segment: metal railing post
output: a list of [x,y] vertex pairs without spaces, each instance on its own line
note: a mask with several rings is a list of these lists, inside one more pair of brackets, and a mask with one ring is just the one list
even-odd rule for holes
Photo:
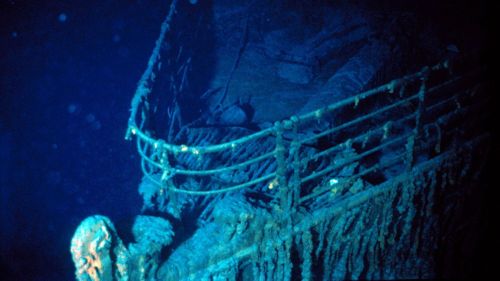
[[420,88],[418,94],[418,106],[416,114],[416,120],[415,133],[417,137],[421,134],[422,126],[422,116],[425,112],[426,108],[425,109],[425,105],[426,85],[429,70],[426,68],[421,78],[421,83]]
[[415,120],[415,127],[412,133],[408,138],[406,145],[407,155],[407,160],[406,158],[407,164],[407,171],[411,170],[414,164],[415,158],[415,150],[416,144],[422,132],[422,116],[425,112],[425,104],[426,84],[429,72],[429,68],[425,68],[422,72],[422,76],[420,78],[421,82],[418,94],[418,106],[416,111]]
[[180,211],[178,207],[177,200],[177,195],[175,191],[171,187],[175,186],[172,179],[173,173],[168,157],[168,151],[163,150],[161,154],[160,163],[162,165],[162,169],[161,184],[166,187],[166,192],[168,192],[168,198],[170,205],[172,206],[173,216],[180,215]]
[[290,185],[292,194],[292,209],[295,210],[298,206],[300,199],[301,190],[300,173],[301,162],[300,159],[300,152],[301,144],[298,138],[298,130],[299,122],[298,117],[294,116],[290,119],[292,123],[293,140],[291,144],[290,153],[293,157],[291,167],[292,165],[292,176]]
[[289,190],[288,185],[286,178],[286,174],[287,168],[285,152],[285,147],[283,139],[283,134],[284,128],[282,122],[276,121],[275,126],[276,142],[275,155],[277,166],[276,175],[279,191],[280,206],[281,210],[286,212],[290,210],[290,203],[288,197]]

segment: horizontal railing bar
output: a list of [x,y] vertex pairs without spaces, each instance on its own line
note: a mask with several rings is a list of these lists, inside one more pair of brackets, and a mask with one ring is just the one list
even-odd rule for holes
[[418,93],[404,99],[372,112],[363,116],[352,120],[335,127],[314,135],[304,140],[298,142],[302,144],[312,141],[316,139],[346,128],[355,124],[366,120],[372,117],[382,113],[389,110],[393,109],[414,99],[418,98],[419,94]]
[[[378,163],[374,165],[369,168],[348,177],[342,178],[343,181],[349,181],[353,179],[358,178],[362,176],[370,173],[378,169],[382,169],[399,162],[403,162],[404,161],[402,157],[406,154],[404,153],[400,153],[402,154],[399,154],[395,157],[390,160],[386,161],[385,160],[382,164]],[[331,189],[338,185],[342,185],[339,182],[338,184],[331,186],[325,186],[315,191],[314,192],[302,197],[299,199],[299,203],[302,203],[308,200],[318,196]]]
[[[440,123],[440,119],[443,122],[448,122],[444,120],[457,115],[462,114],[468,111],[471,107],[480,105],[483,101],[476,103],[465,106],[459,110],[452,111],[445,115],[439,116],[438,120],[424,124],[423,127],[426,128],[432,126],[434,126],[436,122]],[[379,145],[361,154],[350,159],[346,162],[344,162],[338,165],[334,165],[326,168],[320,172],[327,173],[338,168],[345,166],[352,163],[352,162],[362,158],[367,155],[362,154],[368,154],[373,153],[373,150],[379,150],[383,145]],[[302,179],[301,183],[303,183],[318,176],[316,173]],[[412,134],[407,134],[408,136]],[[328,168],[329,170],[325,172]]]
[[439,101],[432,105],[426,107],[426,111],[429,112],[445,105],[456,100],[457,97],[462,94],[466,94],[468,89],[464,89],[466,90],[461,91],[457,94],[455,94],[449,97]]
[[469,93],[467,92],[473,88],[474,87],[469,87],[471,88],[467,88],[455,94],[448,98],[441,100],[438,102],[432,105],[427,106],[426,109],[428,112],[433,110],[448,103],[455,101],[455,99],[461,96],[461,95],[465,95]]
[[407,83],[408,80],[416,79],[422,77],[427,74],[431,70],[436,70],[444,68],[447,68],[447,61],[436,64],[432,68],[426,67],[422,68],[419,72],[407,75],[401,78],[395,79],[385,84],[375,88],[356,95],[338,102],[317,110],[299,116],[296,118],[300,121],[307,121],[310,119],[315,119],[324,114],[345,106],[350,104],[354,104],[356,101],[360,101],[369,97],[387,90],[391,91],[401,84]]
[[333,165],[326,168],[318,172],[314,172],[310,175],[301,179],[301,184],[323,175],[338,168],[342,167],[348,164],[350,164],[354,161],[361,159],[366,156],[386,147],[394,144],[405,139],[411,135],[411,133],[409,133],[402,136],[393,139],[375,147],[349,159],[349,160],[340,164]]
[[[405,155],[405,152],[395,157],[391,158],[391,161],[386,161],[381,165],[378,163],[374,165],[367,169],[366,169],[359,173],[346,177],[347,180],[351,180],[353,178],[359,177],[369,173],[375,170],[384,168],[386,166],[394,164],[398,162],[403,161],[401,157]],[[426,148],[429,148],[430,146],[429,142],[435,141],[438,137],[432,137],[431,139],[427,138],[425,143],[421,142],[419,146],[415,148],[416,152]],[[319,190],[314,193],[316,194],[320,194],[332,188],[331,186],[323,190]],[[309,199],[313,194],[300,198],[307,198],[299,201],[301,203],[304,201]],[[435,122],[425,123],[425,127],[429,126],[433,126]],[[467,111],[470,107],[478,105],[480,103],[476,103],[462,110]],[[457,128],[451,132],[452,134],[456,132]],[[483,117],[485,116],[480,116]]]
[[[342,143],[322,151],[309,158],[301,160],[301,164],[303,165],[310,161],[313,161],[319,158],[327,155],[341,147],[343,145]],[[458,97],[467,93],[467,91],[462,91],[446,99],[439,101],[435,104],[426,106],[426,110],[428,111],[432,110],[442,102],[448,102],[452,101]],[[383,130],[386,124],[378,127],[367,131],[366,133],[359,135],[352,139],[353,141],[361,139],[368,136],[368,135],[375,134],[376,131]],[[388,120],[384,123],[390,122],[394,125],[395,124],[406,121],[415,117],[416,113],[414,112],[404,117],[394,120]],[[455,112],[453,110],[447,114]]]
[[476,69],[461,75],[457,76],[447,80],[426,90],[426,95],[429,94],[433,94],[431,93],[436,92],[453,84],[470,76],[472,76],[480,74],[481,69]]
[[263,176],[248,182],[232,186],[220,189],[207,191],[200,191],[186,190],[173,187],[168,187],[168,189],[173,191],[177,193],[182,193],[192,195],[211,195],[229,192],[234,191],[248,187],[271,179],[276,177],[276,173],[274,172],[264,176]]
[[[414,94],[403,99],[399,101],[388,105],[382,108],[376,110],[361,117],[351,120],[336,127],[329,129],[305,139],[300,141],[301,144],[306,143],[318,138],[322,137],[358,123],[366,120],[374,116],[395,108],[408,102],[419,97],[420,93],[418,92]],[[431,94],[436,91],[459,81],[463,79],[467,76],[476,74],[477,71],[474,71],[447,81],[435,86],[431,88],[426,91],[426,95]]]
[[186,170],[174,168],[169,169],[177,174],[182,175],[204,176],[218,173],[227,171],[234,170],[247,166],[271,157],[274,156],[275,151],[272,151],[255,158],[253,158],[244,162],[225,167],[218,168],[214,169],[204,170]]
[[156,139],[147,135],[136,127],[131,127],[130,129],[133,135],[136,135],[152,146],[156,145],[161,147],[166,150],[173,153],[189,153],[197,155],[198,154],[210,153],[219,152],[228,148],[233,149],[237,146],[241,145],[252,140],[271,135],[275,132],[275,127],[271,127],[250,135],[231,141],[219,144],[214,145],[202,146],[196,146],[178,145],[170,144],[165,142],[160,139]]
[[[369,130],[362,134],[358,135],[355,137],[350,139],[352,142],[359,141],[367,137],[374,135],[379,131],[383,131],[386,126],[387,122],[394,124],[410,120],[416,116],[415,112],[405,116],[405,117],[394,120],[389,120],[382,125],[373,129]],[[307,164],[308,162],[316,160],[321,157],[327,156],[329,154],[341,148],[346,144],[343,142],[338,144],[327,149],[317,153],[310,157],[305,158],[301,160],[301,165],[303,166]]]
[[[267,175],[259,177],[259,178],[240,184],[220,189],[212,190],[199,190],[201,191],[181,189],[171,186],[167,186],[166,189],[170,190],[177,193],[202,196],[212,195],[229,192],[234,191],[245,188],[276,177],[276,173],[272,172]],[[155,184],[161,187],[165,185],[155,179],[148,173],[143,168],[143,172],[148,179]]]
[[[240,168],[253,164],[274,156],[274,151],[272,151],[252,159],[236,164],[230,166],[213,169],[203,170],[187,170],[175,168],[168,169],[173,173],[180,175],[205,176],[222,172],[239,169]],[[141,157],[142,157],[149,163],[159,169],[163,169],[162,165],[156,162],[149,157],[140,146],[139,141],[137,143],[137,148]]]
[[467,111],[473,107],[478,107],[482,105],[487,104],[490,100],[490,98],[486,98],[485,100],[480,101],[473,104],[468,104],[463,106],[459,109],[452,110],[452,111],[444,115],[442,115],[436,118],[436,120],[432,122],[428,122],[427,124],[433,123],[444,124],[449,122],[451,118],[455,117],[459,115],[466,114]]
[[[378,169],[382,169],[386,167],[394,164],[398,162],[403,162],[404,160],[405,153],[401,153],[395,157],[393,157],[388,161],[384,161],[382,164],[378,163],[374,165],[367,169],[366,169],[359,173],[350,176],[343,179],[348,181],[359,177],[374,171]],[[316,191],[315,192],[301,198],[299,202],[302,203],[307,200],[311,198],[321,194],[330,189],[334,186],[326,186]],[[415,148],[416,152],[426,148],[430,148],[430,142],[435,141],[438,137],[432,137],[431,139],[427,138],[425,143],[421,142],[418,148]],[[432,126],[434,122],[426,124],[426,126]],[[451,131],[452,135],[454,133],[459,129],[454,129],[456,130]]]

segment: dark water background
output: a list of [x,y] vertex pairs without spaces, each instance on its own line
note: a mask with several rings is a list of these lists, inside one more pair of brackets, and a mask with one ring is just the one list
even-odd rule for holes
[[137,193],[137,185],[141,175],[134,145],[123,140],[130,101],[138,79],[144,69],[168,6],[167,1],[76,1],[1,1],[0,8],[0,74],[0,98],[1,214],[0,260],[2,280],[73,280],[74,276],[69,247],[70,238],[80,221],[87,216],[98,213],[106,214],[126,231],[133,215],[140,212],[140,198]]

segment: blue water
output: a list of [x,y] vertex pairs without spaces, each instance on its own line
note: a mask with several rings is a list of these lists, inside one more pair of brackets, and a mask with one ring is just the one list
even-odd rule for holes
[[127,233],[132,216],[139,212],[141,202],[136,190],[141,175],[134,145],[123,140],[130,100],[137,81],[145,66],[167,6],[166,1],[139,1],[120,4],[116,1],[78,1],[2,1],[0,5],[0,65],[0,152],[1,212],[0,263],[3,280],[73,280],[74,276],[69,247],[70,238],[80,221],[87,216],[98,213],[108,214]]

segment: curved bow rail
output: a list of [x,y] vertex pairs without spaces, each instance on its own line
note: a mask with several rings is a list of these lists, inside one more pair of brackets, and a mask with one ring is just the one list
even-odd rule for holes
[[[277,229],[278,237],[265,236],[261,242],[269,238],[268,247],[273,248],[282,261],[270,269],[269,260],[262,263],[255,261],[256,253],[269,252],[254,241],[243,243],[228,257],[192,268],[184,275],[169,275],[171,271],[165,269],[163,274],[173,280],[223,272],[251,256],[256,266],[255,279],[266,270],[278,275],[267,275],[268,279],[290,277],[291,271],[290,261],[284,258],[290,250],[292,236],[305,252],[301,272],[304,280],[310,279],[312,245],[317,248],[316,257],[324,257],[324,276],[335,276],[336,269],[329,268],[328,264],[351,258],[332,254],[339,249],[329,244],[341,234],[333,234],[327,223],[337,217],[337,226],[351,225],[355,232],[357,225],[341,215],[381,196],[393,203],[386,206],[380,201],[380,215],[372,215],[382,223],[365,228],[383,234],[373,243],[382,243],[382,251],[390,236],[388,230],[392,216],[386,209],[397,208],[401,214],[400,237],[411,236],[412,222],[416,217],[432,214],[430,203],[412,208],[412,198],[427,198],[433,194],[427,187],[436,185],[436,170],[448,163],[462,163],[464,171],[470,168],[469,161],[473,151],[487,143],[489,136],[487,125],[489,99],[481,80],[481,71],[474,58],[448,60],[337,102],[306,114],[275,122],[272,127],[253,133],[244,129],[214,130],[190,128],[181,139],[185,143],[169,143],[145,125],[148,98],[156,77],[155,70],[160,68],[161,60],[160,52],[170,28],[178,0],[173,0],[169,13],[162,25],[160,35],[133,98],[126,139],[135,138],[144,175],[152,183],[158,186],[159,194],[174,199],[177,195],[194,196],[215,196],[232,192],[251,193],[270,206],[271,215],[287,234]],[[364,277],[380,278],[400,276],[419,278],[427,275],[369,275],[370,269],[366,269]],[[432,229],[422,222],[421,233],[425,234]],[[318,242],[312,242],[311,229],[320,237]],[[361,211],[372,214],[373,210],[367,207]],[[287,244],[284,250],[276,245]],[[408,186],[413,186],[415,191],[408,191]]]

